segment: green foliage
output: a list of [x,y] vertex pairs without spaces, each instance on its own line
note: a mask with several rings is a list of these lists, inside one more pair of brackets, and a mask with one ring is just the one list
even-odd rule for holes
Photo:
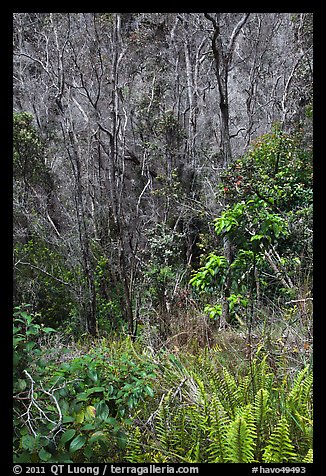
[[52,184],[49,172],[44,162],[44,144],[33,124],[33,117],[30,113],[24,112],[13,113],[13,165],[14,177],[16,180],[23,181],[25,186],[40,185],[50,190]]
[[243,463],[254,462],[254,454],[256,433],[256,429],[250,411],[243,415],[237,415],[228,427],[227,436],[228,443],[227,447],[228,453],[227,461],[234,463]]
[[270,432],[270,423],[272,410],[270,404],[270,392],[263,388],[260,388],[257,392],[253,404],[253,415],[257,431],[256,453],[256,457],[261,457],[261,450],[265,440],[266,442],[267,437]]
[[204,266],[199,269],[193,276],[189,282],[192,285],[201,291],[205,291],[207,292],[214,291],[218,285],[220,285],[224,282],[226,273],[224,272],[227,268],[227,262],[226,258],[222,255],[217,255],[212,253],[208,255],[207,260]]
[[[193,273],[190,283],[200,293],[211,297],[219,290],[223,290],[226,282],[230,283],[228,290],[232,295],[228,297],[231,314],[245,314],[248,301],[259,297],[256,292],[284,294],[284,279],[295,281],[303,272],[312,273],[308,266],[311,247],[311,233],[307,227],[312,218],[312,172],[311,153],[303,148],[299,136],[286,134],[275,126],[273,131],[257,140],[246,155],[229,166],[224,173],[220,189],[227,206],[218,218],[214,220],[214,229],[222,244],[226,235],[232,244],[233,254],[229,263],[226,256],[217,252],[208,254],[204,265]],[[213,313],[213,307],[220,304],[216,295],[209,312],[212,317],[218,316],[218,312]]]
[[[18,379],[15,387],[17,405],[15,409],[17,416],[15,424],[14,458],[16,462],[34,462],[38,461],[55,462],[97,462],[98,459],[116,461],[123,455],[127,441],[126,430],[131,423],[130,416],[141,403],[145,407],[154,396],[153,381],[155,377],[155,365],[150,361],[143,360],[137,353],[130,340],[126,340],[122,345],[118,342],[107,346],[104,340],[93,351],[58,365],[49,363],[41,365],[41,351],[37,348],[31,357],[33,364],[23,385],[22,378]],[[16,346],[21,345],[20,338],[39,333],[40,326],[33,327],[28,315],[26,321],[29,325],[15,334]],[[29,407],[25,406],[24,401],[29,401]],[[18,323],[21,318],[23,311],[20,311]],[[37,412],[42,412],[38,418]],[[43,331],[50,332],[50,328]]]
[[15,379],[14,384],[14,391],[24,391],[27,386],[26,380],[22,379],[23,375],[23,370],[29,367],[33,363],[34,359],[39,353],[37,346],[38,339],[45,335],[56,331],[53,329],[36,323],[35,320],[38,316],[37,314],[33,313],[29,310],[30,305],[27,304],[15,307],[13,321],[13,359],[14,375]]
[[16,295],[15,297],[18,302],[30,302],[42,317],[43,321],[56,328],[65,324],[66,322],[78,308],[75,295],[72,291],[72,287],[82,278],[78,269],[70,270],[67,266],[66,261],[62,255],[55,247],[50,245],[43,240],[35,237],[24,244],[18,243],[14,247],[15,258],[18,263],[21,261],[26,264],[18,265],[15,273],[16,285]]
[[33,315],[22,307],[15,310],[14,329],[14,348],[18,357],[15,362],[14,408],[15,412],[14,462],[96,462],[101,461],[158,462],[298,462],[312,459],[312,371],[306,366],[292,379],[288,376],[279,380],[268,364],[268,356],[260,352],[241,369],[232,370],[221,363],[219,352],[205,350],[197,355],[184,355],[162,354],[157,362],[130,339],[109,342],[103,339],[77,357],[59,363],[48,360],[38,345],[40,336],[54,331],[35,323]]
[[287,396],[286,405],[289,411],[291,417],[289,421],[291,429],[295,432],[296,428],[300,429],[297,438],[299,439],[297,443],[309,450],[309,443],[312,438],[312,417],[313,411],[311,398],[313,382],[313,376],[307,367],[299,372],[294,381],[292,388]]
[[270,437],[267,445],[264,449],[263,456],[263,462],[268,463],[281,463],[298,461],[298,457],[295,452],[295,449],[293,445],[289,436],[289,425],[284,415],[276,426]]
[[246,227],[252,234],[269,236],[272,241],[276,238],[281,254],[302,251],[306,245],[305,241],[309,235],[303,236],[304,231],[301,225],[302,213],[306,213],[306,220],[311,221],[312,215],[312,152],[303,144],[299,134],[288,134],[281,131],[276,125],[271,133],[264,135],[255,141],[246,155],[242,158],[231,164],[224,174],[221,192],[226,196],[231,213],[239,214],[242,203],[247,213],[240,213],[244,221],[240,236],[241,240],[248,241],[245,232]]
[[[25,462],[29,454],[34,451],[41,452],[42,457],[47,458],[49,454],[45,449],[52,441],[48,438],[44,437],[40,434],[35,432],[35,427],[45,434],[51,434],[55,425],[53,417],[56,413],[52,401],[48,401],[49,406],[44,412],[37,402],[37,398],[47,399],[48,395],[44,390],[42,386],[34,390],[35,383],[31,378],[29,372],[43,373],[45,367],[45,363],[41,358],[41,354],[38,344],[39,339],[50,333],[55,332],[52,328],[43,326],[35,322],[37,315],[32,313],[28,304],[19,306],[15,307],[13,319],[13,370],[14,418],[14,424],[15,430],[13,443],[15,456],[20,453],[20,455],[17,461]],[[32,415],[36,418],[35,425],[31,423],[30,419]],[[25,403],[26,399],[30,401],[28,408]],[[25,424],[22,424],[23,418],[26,417]],[[27,461],[34,461],[32,458]]]
[[[180,360],[173,356],[161,366],[167,386],[170,390],[162,396],[158,407],[149,420],[150,426],[142,427],[141,443],[136,443],[136,451],[128,444],[127,460],[138,463],[145,462],[248,462],[300,462],[311,457],[312,434],[307,445],[301,443],[305,432],[302,428],[292,426],[293,409],[290,404],[291,396],[299,392],[301,400],[306,401],[307,389],[309,396],[308,400],[311,405],[311,371],[307,368],[303,369],[292,383],[288,377],[285,384],[278,381],[267,363],[267,357],[258,354],[242,375],[234,375],[224,367],[219,371],[212,356],[206,354],[197,359]],[[134,442],[141,431],[140,427],[133,427],[129,429],[130,442]],[[300,414],[308,417],[307,406],[300,408]],[[301,379],[302,385],[296,383]],[[312,420],[308,425],[312,428]]]
[[217,396],[213,392],[210,403],[212,410],[210,414],[210,418],[209,433],[210,444],[207,453],[208,459],[212,462],[226,462],[228,458],[227,451],[227,438],[228,426],[231,420]]
[[313,463],[313,450],[312,448],[308,450],[307,454],[303,460],[303,463]]
[[222,314],[222,305],[220,304],[211,305],[207,304],[204,308],[204,312],[211,318],[209,319],[215,319]]

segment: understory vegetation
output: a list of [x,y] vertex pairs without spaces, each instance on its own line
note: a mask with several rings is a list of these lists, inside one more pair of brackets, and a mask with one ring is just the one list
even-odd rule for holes
[[201,348],[195,339],[178,347],[174,344],[155,350],[149,344],[148,335],[142,334],[133,342],[130,337],[114,336],[93,340],[85,336],[78,341],[73,341],[63,334],[37,324],[27,307],[16,308],[14,323],[14,366],[15,372],[14,401],[14,462],[152,462],[163,463],[186,462],[191,463],[212,462],[312,462],[312,363],[310,346],[302,346],[303,335],[291,335],[291,323],[282,321],[271,330],[261,328],[249,338],[245,334],[235,330],[225,331]]
[[14,294],[13,298],[14,426],[13,454],[15,463],[297,463],[313,463],[313,292],[312,13],[15,13],[14,18],[13,207]]

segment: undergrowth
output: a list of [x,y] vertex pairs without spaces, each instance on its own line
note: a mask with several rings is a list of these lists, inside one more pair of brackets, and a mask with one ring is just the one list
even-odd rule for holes
[[14,322],[14,347],[17,358],[14,363],[14,461],[20,463],[26,462],[79,463],[83,462],[180,463],[256,462],[275,463],[312,462],[312,387],[313,381],[311,363],[289,372],[286,360],[272,358],[263,345],[251,347],[241,340],[234,330],[234,336],[226,335],[211,347],[197,348],[195,352],[184,349],[164,348],[155,351],[140,340],[133,342],[128,338],[88,340],[84,339],[79,342],[66,342],[53,330],[37,325],[28,311],[17,308]]
[[131,428],[125,459],[130,462],[185,462],[196,463],[209,462],[214,463],[223,462],[236,463],[263,462],[267,463],[302,462],[312,461],[312,370],[307,366],[298,372],[294,379],[285,376],[280,380],[275,374],[268,363],[268,356],[260,352],[242,369],[242,373],[235,375],[219,362],[216,352],[206,351],[196,356],[182,355],[176,356],[172,354],[161,364],[158,379],[165,390],[156,409],[146,421]]

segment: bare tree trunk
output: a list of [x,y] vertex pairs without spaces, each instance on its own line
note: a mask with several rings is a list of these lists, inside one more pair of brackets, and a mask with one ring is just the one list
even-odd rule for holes
[[[221,141],[223,157],[223,168],[226,169],[232,160],[232,155],[229,124],[230,118],[228,96],[228,77],[234,51],[236,39],[249,16],[247,12],[236,25],[231,35],[230,39],[226,48],[223,45],[220,27],[220,14],[217,14],[216,18],[205,12],[205,17],[210,20],[213,26],[212,47],[214,58],[215,72],[217,80],[219,93],[219,107],[221,122]],[[230,321],[229,299],[231,291],[231,278],[230,271],[228,271],[223,291],[222,306],[222,313],[220,321],[220,327],[227,325]],[[232,263],[232,244],[229,236],[225,235],[223,242],[224,255],[227,259],[229,270]],[[227,207],[227,199],[225,198],[223,206]]]
[[[119,63],[122,58],[124,53],[121,49],[121,36],[120,32],[121,22],[120,14],[114,14],[114,30],[113,34],[114,46],[112,72],[112,81],[113,85],[112,96],[113,101],[112,124],[111,158],[112,156],[111,165],[111,188],[113,192],[112,201],[113,214],[115,223],[117,227],[119,239],[119,250],[120,276],[123,286],[125,302],[125,316],[128,323],[128,330],[130,335],[134,337],[134,320],[132,304],[132,292],[130,279],[131,271],[128,264],[126,254],[127,256],[127,231],[124,223],[122,206],[121,201],[122,193],[122,189],[124,185],[123,176],[119,183],[120,191],[117,190],[117,165],[119,162],[119,155],[118,150],[119,146],[120,118],[120,98],[118,88],[118,81]],[[124,154],[122,153],[122,160],[124,160]]]
[[98,331],[97,327],[96,306],[96,293],[93,270],[91,262],[88,233],[86,221],[86,216],[83,201],[83,195],[81,177],[81,160],[78,148],[78,141],[75,133],[71,129],[68,133],[67,151],[71,162],[75,179],[76,188],[76,192],[74,196],[79,235],[79,240],[81,248],[84,273],[87,280],[88,293],[83,308],[87,331],[92,335],[96,336]]

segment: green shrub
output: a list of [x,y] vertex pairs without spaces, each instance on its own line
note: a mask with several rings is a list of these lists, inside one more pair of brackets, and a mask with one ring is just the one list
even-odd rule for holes
[[[109,348],[103,340],[91,351],[61,364],[47,362],[46,366],[39,366],[41,354],[40,348],[32,357],[32,371],[28,371],[24,386],[20,386],[16,395],[17,404],[16,411],[15,432],[17,436],[14,443],[15,462],[96,462],[100,460],[119,461],[123,454],[126,443],[126,429],[132,422],[131,418],[140,404],[145,408],[154,395],[153,382],[155,375],[155,366],[151,361],[142,359],[138,356],[129,338],[123,344],[112,342]],[[35,325],[33,330],[39,330],[40,326]]]
[[[302,277],[311,277],[312,227],[312,161],[311,152],[304,147],[298,134],[285,134],[276,125],[272,132],[259,138],[242,158],[234,162],[224,171],[219,193],[226,205],[220,216],[213,221],[215,231],[220,244],[218,249],[208,255],[203,265],[199,269],[194,271],[190,283],[198,294],[205,296],[210,302],[206,310],[211,318],[217,319],[221,313],[222,291],[229,303],[230,316],[235,318],[248,315],[248,303],[262,302],[266,298],[274,297],[276,293],[283,301],[300,297],[304,294]],[[227,238],[232,245],[232,250],[227,258],[223,253],[223,242]]]

